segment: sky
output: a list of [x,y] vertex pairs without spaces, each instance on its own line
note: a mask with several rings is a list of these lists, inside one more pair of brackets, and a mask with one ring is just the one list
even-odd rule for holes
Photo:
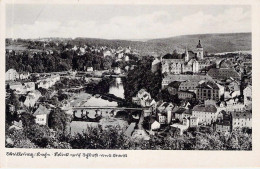
[[111,39],[150,39],[172,37],[180,35],[214,33],[228,33],[251,32],[251,6],[227,5],[101,5],[73,4],[75,5],[67,4],[7,4],[6,9],[6,38],[33,38],[56,37],[72,38],[81,37]]

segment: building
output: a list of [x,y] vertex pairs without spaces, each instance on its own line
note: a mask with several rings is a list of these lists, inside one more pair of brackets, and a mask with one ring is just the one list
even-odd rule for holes
[[40,105],[39,105],[38,109],[35,111],[33,115],[35,116],[35,122],[40,125],[48,125],[48,117],[50,112],[51,111],[44,106]]
[[41,94],[38,90],[34,90],[34,91],[29,92],[26,97],[24,101],[24,105],[27,107],[33,107],[38,100],[41,96]]
[[207,75],[211,76],[214,79],[220,80],[224,80],[229,78],[232,77],[234,79],[239,81],[241,79],[241,75],[233,68],[229,68],[231,67],[227,68],[211,68],[207,73]]
[[170,83],[167,88],[169,93],[172,95],[174,95],[178,94],[179,88],[179,87],[182,82],[178,81],[174,81]]
[[24,87],[23,86],[21,82],[12,82],[8,83],[10,89],[15,90],[20,90]]
[[188,91],[184,91],[180,90],[182,91],[178,91],[178,98],[181,99],[189,99],[196,98],[196,96],[194,92]]
[[151,71],[154,73],[155,72],[158,70],[159,70],[161,63],[160,59],[157,58],[156,57],[152,63]]
[[252,112],[248,111],[245,111],[241,112],[232,112],[232,130],[240,129],[244,127],[252,128]]
[[19,73],[14,69],[9,69],[5,74],[5,80],[8,81],[15,81],[13,80],[19,79]]
[[105,50],[103,53],[104,58],[105,57],[108,56],[112,56],[112,52],[109,50]]
[[225,91],[224,94],[224,99],[228,99],[235,98],[239,96],[240,96],[240,91]]
[[197,46],[196,45],[196,49],[195,53],[196,51],[196,55],[198,59],[199,60],[203,60],[204,59],[204,55],[203,48],[201,44],[200,39],[199,42]]
[[156,101],[155,103],[154,99],[152,99],[150,93],[148,93],[145,89],[141,89],[137,94],[135,98],[134,96],[132,99],[132,102],[143,107],[151,107],[155,109],[156,105]]
[[171,103],[165,102],[160,102],[162,103],[157,103],[157,109],[159,113],[161,113],[171,111],[173,110],[175,106]]
[[218,133],[219,132],[227,133],[232,131],[231,122],[227,121],[220,121],[222,122],[217,122],[216,125],[215,129]]
[[194,80],[186,80],[188,81],[181,82],[181,84],[179,86],[179,90],[183,90],[184,91],[186,90],[196,93],[196,89],[197,89],[196,87],[200,84],[204,82],[202,79],[202,81]]
[[23,72],[19,74],[19,79],[23,79],[21,80],[28,79],[30,75],[30,73],[29,72]]
[[165,113],[158,113],[157,118],[158,116],[158,122],[161,124],[166,124],[167,122],[167,114]]
[[229,91],[239,91],[240,93],[240,86],[239,82],[235,81],[237,80],[233,80],[226,86],[226,90]]
[[114,69],[114,73],[117,74],[121,74],[121,70],[120,67],[115,67]]
[[193,107],[192,114],[193,117],[196,117],[200,120],[199,121],[198,123],[204,125],[210,125],[215,122],[216,122],[218,113],[218,111],[216,107],[217,106],[211,105],[207,105],[209,106],[203,105],[195,105],[197,106]]
[[189,119],[192,115],[192,110],[188,109],[180,108],[178,110],[174,112],[175,121],[176,120],[180,120],[178,121],[182,122],[184,118],[187,119]]
[[17,82],[11,82],[13,83],[9,83],[10,89],[15,90],[17,94],[26,94],[27,92],[34,91],[35,89],[35,83],[33,82],[27,82],[23,83]]
[[87,67],[87,72],[93,72],[93,67]]
[[219,112],[217,116],[217,120],[215,125],[215,129],[217,132],[221,132],[225,133],[233,131],[232,130],[232,120],[231,113],[227,113],[227,112],[223,110]]
[[53,86],[53,84],[54,86],[56,82],[60,80],[60,75],[56,74],[58,75],[51,75],[50,77],[44,78],[38,80],[37,83],[38,88],[41,88],[39,87],[47,89]]
[[127,62],[129,61],[129,56],[126,55],[124,58],[124,61]]
[[252,87],[253,86],[249,85],[243,90],[244,104],[247,105],[248,105],[252,103]]
[[191,116],[190,119],[190,127],[198,127],[199,123],[199,118],[197,117]]
[[190,124],[189,121],[189,119],[185,118],[183,118],[182,122],[178,123],[175,123],[171,125],[171,127],[180,129],[180,135],[182,135],[184,131],[188,129]]
[[154,130],[152,131],[160,129],[160,125],[162,125],[157,121],[153,119],[151,122],[151,130]]
[[188,51],[186,47],[185,53],[180,56],[172,56],[172,58],[169,54],[164,56],[162,59],[162,73],[179,74],[185,73],[187,72],[198,73],[199,71],[199,60],[203,60],[204,59],[203,55],[203,48],[199,39],[199,42],[197,46],[195,51]]
[[211,76],[205,75],[167,75],[167,76],[163,78],[162,83],[162,89],[166,88],[171,82],[176,81],[184,82],[187,81],[198,81],[196,82],[205,81],[214,81]]
[[245,107],[245,105],[239,102],[238,98],[231,98],[233,99],[229,99],[225,100],[226,111],[228,112],[239,111],[244,111]]
[[221,99],[221,98],[224,94],[224,87],[214,82],[209,82],[209,81],[198,85],[197,87],[196,98],[199,100],[204,100],[202,101],[210,99],[211,100],[215,100],[217,101]]

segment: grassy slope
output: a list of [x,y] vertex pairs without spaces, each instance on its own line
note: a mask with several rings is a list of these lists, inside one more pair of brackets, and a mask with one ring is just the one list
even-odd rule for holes
[[199,39],[200,39],[205,51],[210,53],[229,52],[241,50],[242,51],[247,50],[251,50],[251,33],[230,33],[228,34],[208,34],[188,35],[178,36],[170,38],[156,39],[149,40],[145,42],[138,41],[118,40],[110,40],[98,39],[82,38],[81,40],[88,43],[92,45],[104,45],[112,47],[116,47],[120,46],[125,47],[129,46],[134,49],[136,49],[143,55],[147,54],[151,54],[154,52],[161,54],[171,53],[175,49],[180,52],[184,50],[186,46],[191,50],[195,48],[197,44]]

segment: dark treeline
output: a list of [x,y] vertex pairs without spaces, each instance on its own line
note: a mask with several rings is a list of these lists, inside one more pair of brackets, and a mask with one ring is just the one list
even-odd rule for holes
[[58,132],[54,135],[50,133],[47,126],[41,126],[33,124],[33,127],[20,130],[10,130],[6,131],[6,135],[9,139],[6,143],[6,147],[10,148],[14,147],[19,148],[47,148],[70,149],[109,149],[152,150],[252,150],[252,135],[242,131],[235,131],[229,134],[218,133],[213,131],[209,131],[205,132],[203,128],[196,128],[186,131],[183,135],[179,135],[178,130],[171,130],[163,137],[157,135],[151,136],[150,140],[139,140],[132,138],[132,139],[124,135],[124,131],[120,128],[115,127],[111,127],[107,129],[102,129],[102,127],[92,128],[88,128],[85,132],[74,136],[67,134],[62,134],[62,125],[58,130]]
[[43,52],[43,53],[34,54],[30,58],[30,54],[27,52],[23,52],[23,53],[19,55],[15,55],[11,53],[6,54],[6,70],[12,68],[20,72],[24,71],[29,72],[53,72],[66,71],[71,69],[76,70],[85,70],[87,66],[88,67],[92,67],[96,70],[110,69],[112,65],[116,66],[116,64],[113,59],[112,57],[105,57],[89,52],[81,56],[78,56],[76,52],[72,51],[64,51],[60,54],[56,51],[54,51],[53,54],[47,54]]
[[161,87],[162,76],[161,71],[159,68],[156,72],[152,72],[151,69],[153,58],[154,57],[151,57],[147,56],[138,61],[137,65],[133,70],[129,71],[128,76],[123,80],[125,93],[124,92],[125,98],[126,100],[131,102],[132,97],[135,96],[140,89],[145,89],[151,94],[152,98],[157,99],[158,99]]

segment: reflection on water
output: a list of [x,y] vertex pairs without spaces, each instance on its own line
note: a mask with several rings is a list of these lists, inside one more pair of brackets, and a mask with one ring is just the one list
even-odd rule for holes
[[116,96],[124,99],[124,90],[121,78],[116,78],[113,84],[110,85],[109,93],[112,94],[114,94]]
[[[124,120],[120,118],[113,118],[109,117],[112,110],[113,109],[100,109],[100,114],[101,112],[102,117],[101,121],[99,123],[74,121],[70,124],[70,132],[71,134],[80,133],[85,130],[86,130],[88,126],[95,127],[99,124],[104,128],[107,126],[118,126],[118,125],[122,128],[128,127],[128,123]],[[89,94],[84,92],[80,92],[76,97],[75,95],[74,101],[75,106],[85,107],[90,106],[104,107],[109,106],[113,106],[117,107],[118,103],[114,101],[109,101],[97,96],[92,96]],[[124,90],[121,78],[116,78],[112,84],[110,86],[109,93],[124,99]],[[82,110],[84,111],[79,110],[74,114],[78,117],[81,117],[81,113],[86,114],[87,112],[89,118],[94,118],[96,113],[97,113],[96,110],[90,109],[86,110]],[[79,102],[80,106],[75,104]],[[117,110],[114,111],[117,112]]]
[[105,106],[103,107],[110,106],[118,106],[117,102],[113,101],[110,102],[110,101],[102,99],[101,97],[97,98],[93,96],[88,100],[87,101],[84,105],[85,106]]

